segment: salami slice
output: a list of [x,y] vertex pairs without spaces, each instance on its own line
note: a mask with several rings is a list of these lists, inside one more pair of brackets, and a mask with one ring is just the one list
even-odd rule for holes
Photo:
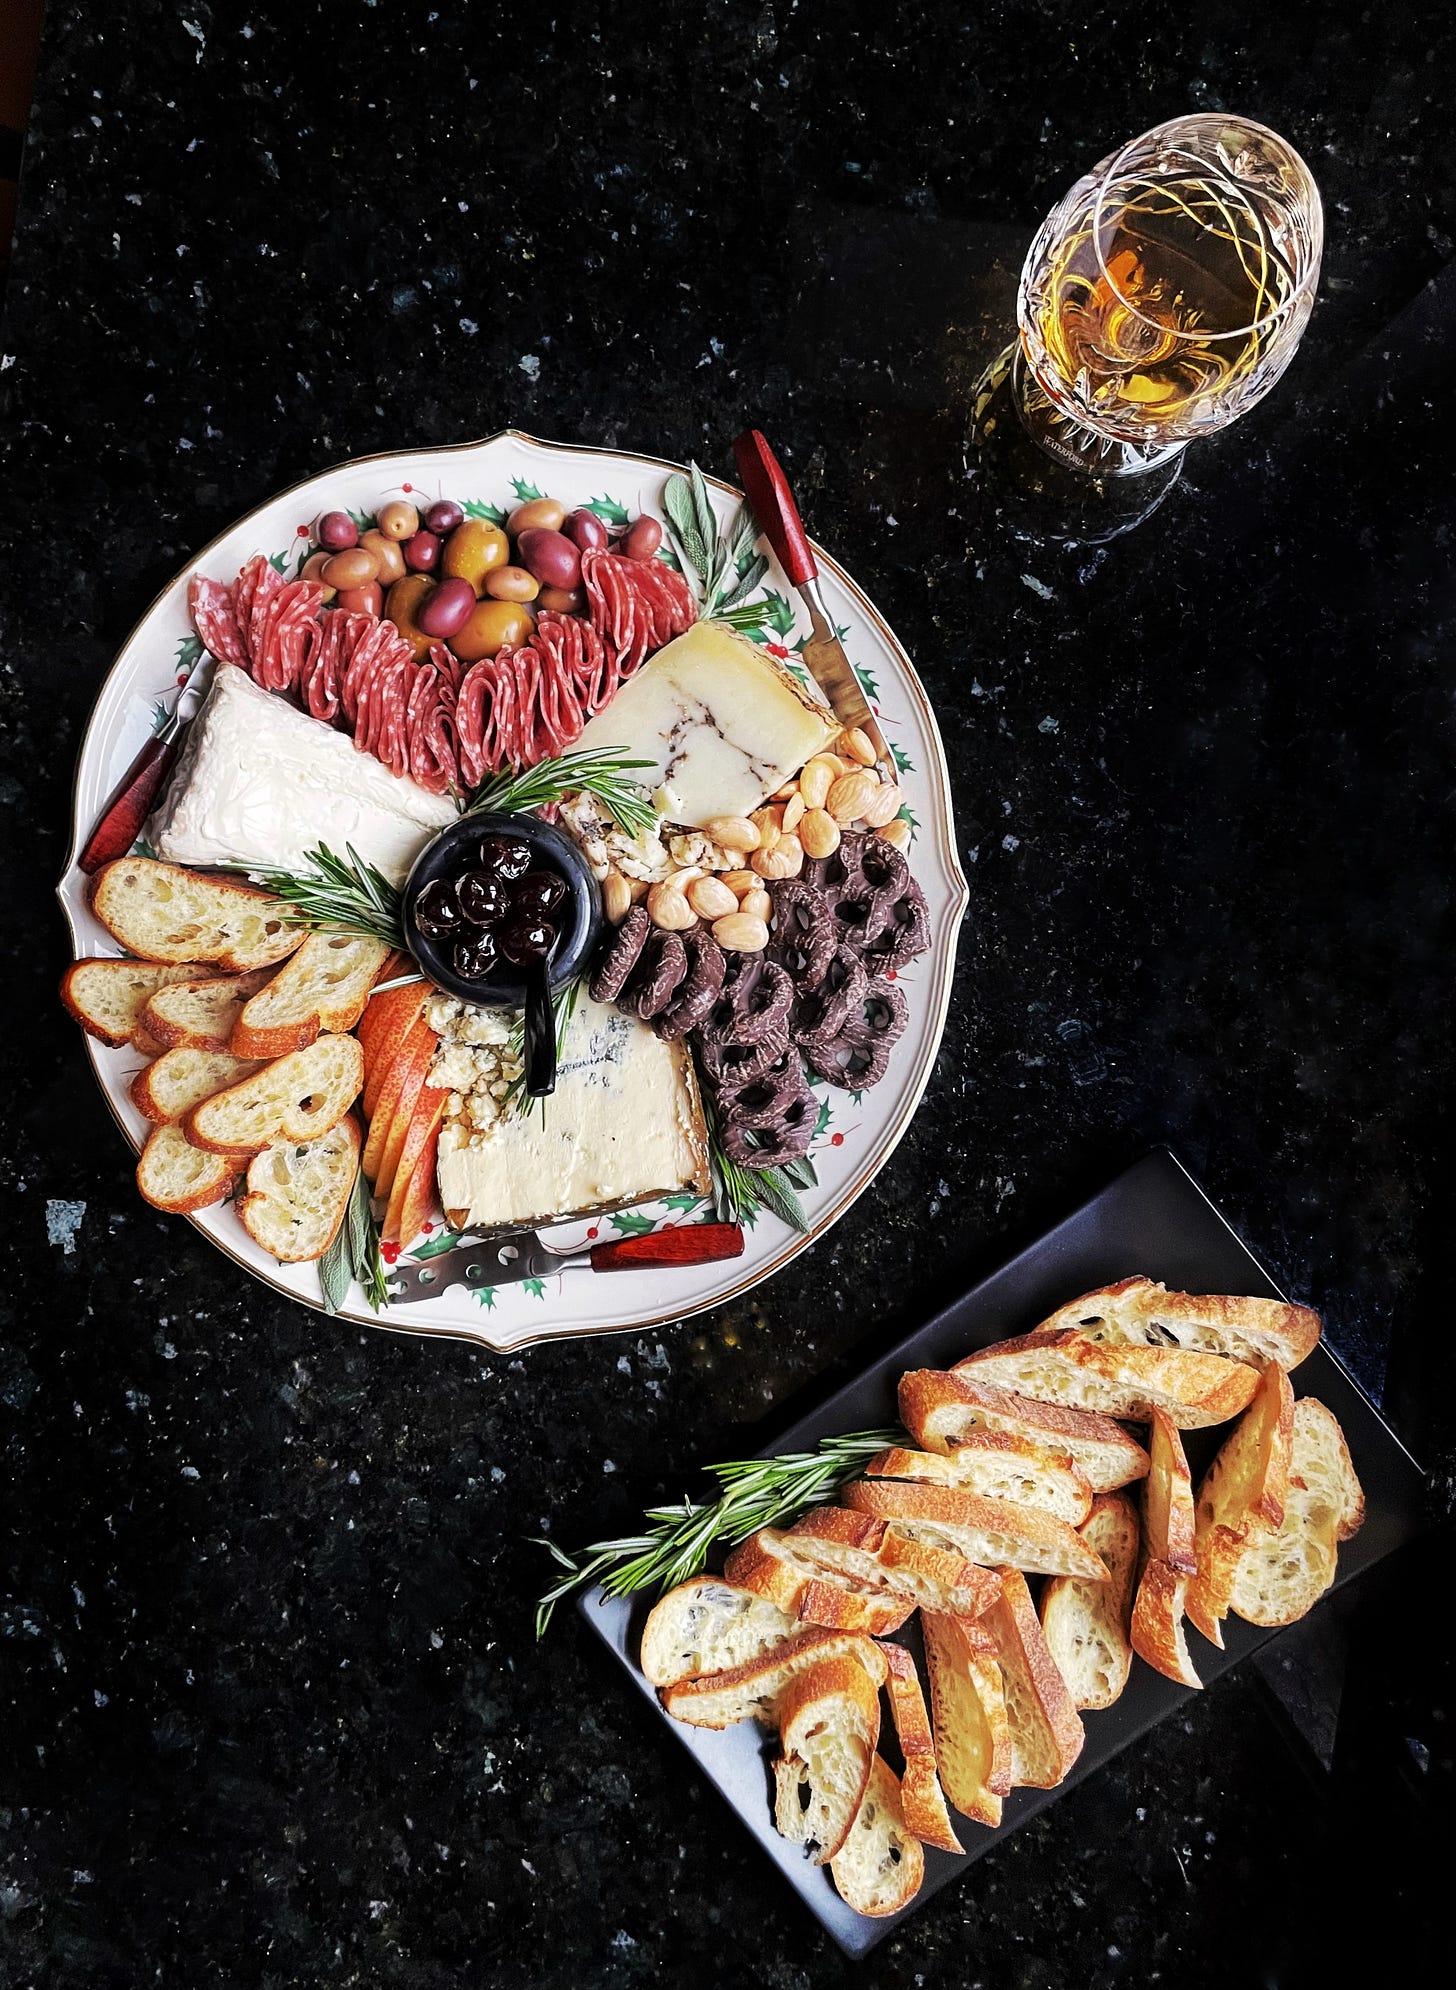
[[247,658],[235,613],[233,588],[201,575],[193,575],[189,585],[189,609],[194,628],[205,649],[216,659],[247,668]]

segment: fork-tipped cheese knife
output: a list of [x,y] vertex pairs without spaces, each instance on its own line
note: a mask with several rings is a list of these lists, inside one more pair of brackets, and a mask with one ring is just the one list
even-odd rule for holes
[[735,1258],[744,1252],[744,1232],[738,1223],[708,1223],[676,1226],[564,1253],[549,1249],[534,1230],[454,1247],[431,1258],[386,1267],[390,1304],[412,1303],[439,1296],[450,1284],[463,1283],[475,1290],[535,1278],[542,1279],[576,1267],[606,1272],[691,1266]]
[[171,714],[141,749],[105,808],[78,860],[81,871],[91,876],[105,864],[126,854],[135,842],[174,763],[181,734],[195,714],[211,682],[212,656],[205,651],[179,690]]
[[826,606],[818,580],[816,561],[785,475],[762,433],[752,428],[736,438],[733,447],[740,478],[759,525],[789,579],[804,602],[811,619],[811,633],[799,657],[824,692],[834,715],[846,729],[861,729],[870,740],[882,765],[893,774],[894,766],[888,746],[849,661]]

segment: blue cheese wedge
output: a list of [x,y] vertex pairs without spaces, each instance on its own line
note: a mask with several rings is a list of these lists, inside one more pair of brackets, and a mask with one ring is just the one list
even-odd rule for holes
[[579,749],[618,749],[651,765],[635,777],[651,789],[660,812],[674,822],[698,828],[716,817],[748,815],[816,753],[827,748],[840,729],[829,711],[776,660],[723,622],[700,622],[656,653],[588,725],[576,743]]
[[[447,1113],[439,1138],[437,1176],[441,1198],[454,1227],[493,1231],[541,1227],[687,1190],[705,1194],[711,1185],[707,1133],[689,1051],[683,1041],[663,1042],[642,1021],[582,996],[566,1032],[555,1091],[542,1113],[472,1116],[466,1098],[459,1113]],[[447,1026],[451,1037],[463,1042],[458,1018]]]
[[421,849],[458,816],[455,803],[389,771],[371,755],[357,751],[348,737],[258,686],[237,666],[218,664],[208,697],[191,723],[171,784],[148,826],[148,836],[161,858],[186,865],[241,864],[302,871],[310,852],[323,843],[341,855],[349,845],[393,882],[401,882]]

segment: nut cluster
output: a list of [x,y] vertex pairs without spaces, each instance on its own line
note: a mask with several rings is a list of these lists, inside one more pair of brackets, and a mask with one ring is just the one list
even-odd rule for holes
[[897,783],[878,774],[874,746],[861,729],[842,732],[833,749],[815,756],[751,816],[714,818],[697,831],[673,836],[668,843],[669,870],[654,882],[634,877],[613,863],[602,879],[604,907],[610,923],[619,925],[633,905],[644,898],[651,923],[662,931],[683,933],[703,922],[727,952],[760,953],[768,944],[772,909],[767,885],[800,876],[805,864],[832,856],[851,827],[873,832],[899,851],[908,846],[911,826],[899,817],[903,796]]

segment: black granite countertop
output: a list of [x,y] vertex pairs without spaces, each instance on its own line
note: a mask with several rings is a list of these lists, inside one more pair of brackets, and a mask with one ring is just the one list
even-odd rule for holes
[[[628,1985],[657,1977],[814,1990],[852,1975],[569,1615],[533,1642],[542,1530],[575,1543],[690,1485],[694,1460],[741,1451],[1150,1146],[1170,1143],[1290,1291],[1322,1308],[1335,1346],[1434,1475],[1438,1522],[1456,1485],[1456,1368],[1439,1244],[1450,1222],[1450,680],[1456,633],[1452,489],[1456,38],[1447,6],[1120,7],[743,4],[414,9],[51,0],[0,362],[7,456],[1,804],[8,955],[1,1162],[10,1265],[0,1306],[5,1572],[0,1624],[0,1980],[17,1986]],[[520,428],[730,466],[729,439],[751,418],[779,445],[813,532],[869,587],[916,658],[945,730],[973,893],[943,1056],[914,1128],[853,1219],[750,1298],[676,1329],[507,1357],[333,1324],[247,1281],[197,1234],[150,1211],[53,991],[66,946],[50,894],[67,846],[70,773],[88,707],[121,637],[189,552],[272,490],[352,454]],[[1353,1922],[1380,1927],[1389,1975],[1428,1961],[1451,1790],[1450,1669],[1428,1627],[1452,1559],[1449,1533],[1201,1699],[938,1896],[855,1975],[888,1986],[1276,1985],[1340,1980]],[[1117,139],[1192,107],[1242,109],[1290,135],[1322,184],[1329,232],[1319,304],[1286,381],[1236,429],[1198,449],[1154,522],[1110,546],[1055,547],[1021,538],[961,457],[970,381],[1007,333],[1019,259],[1050,202]]]

